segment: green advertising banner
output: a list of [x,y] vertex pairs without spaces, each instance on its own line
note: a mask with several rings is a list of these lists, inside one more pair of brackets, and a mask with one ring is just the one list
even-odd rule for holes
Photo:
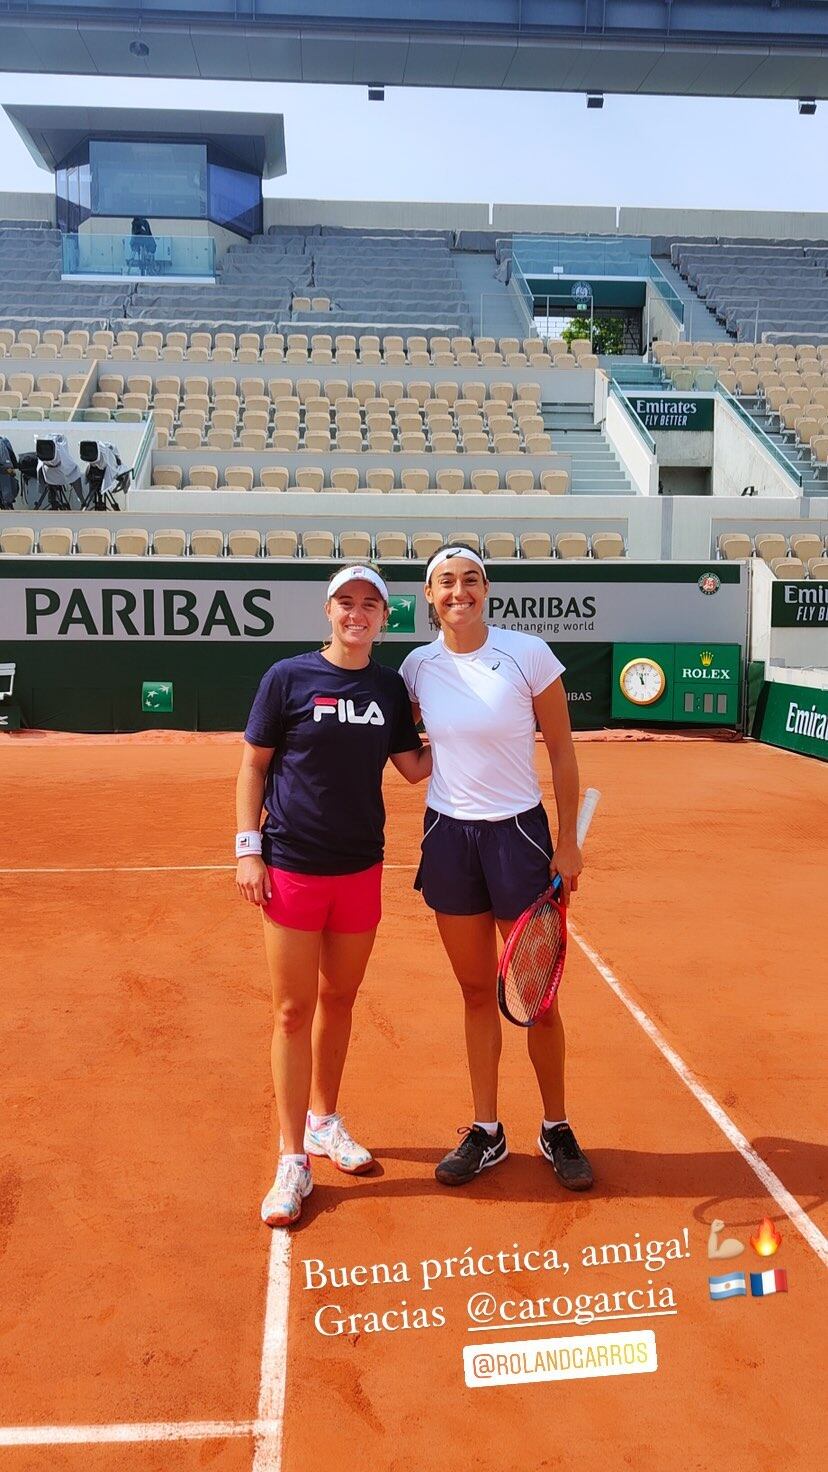
[[712,431],[714,422],[714,399],[712,395],[674,394],[641,394],[627,393],[628,401],[648,431]]
[[828,582],[795,582],[775,581],[772,587],[771,624],[772,628],[803,627],[823,627],[828,629]]
[[752,735],[761,742],[828,761],[828,690],[806,687],[774,681],[767,681],[759,699]]

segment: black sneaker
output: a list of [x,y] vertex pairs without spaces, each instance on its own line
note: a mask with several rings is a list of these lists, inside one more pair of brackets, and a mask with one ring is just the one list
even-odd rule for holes
[[539,1148],[544,1156],[552,1165],[558,1178],[564,1186],[573,1191],[587,1190],[594,1184],[594,1177],[589,1161],[579,1146],[569,1123],[563,1122],[546,1129],[542,1124],[538,1142]]
[[496,1164],[509,1155],[503,1126],[499,1121],[496,1135],[492,1135],[484,1128],[474,1125],[458,1131],[464,1136],[459,1145],[442,1159],[435,1170],[436,1179],[443,1184],[453,1186],[467,1183],[483,1170]]

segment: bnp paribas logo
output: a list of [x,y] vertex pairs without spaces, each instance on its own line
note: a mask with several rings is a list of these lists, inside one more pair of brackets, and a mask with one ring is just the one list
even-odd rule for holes
[[390,594],[389,599],[389,615],[387,629],[388,633],[408,633],[413,634],[415,630],[416,608],[416,594]]
[[708,668],[714,663],[714,656],[712,652],[708,650],[704,650],[700,652],[700,663],[704,668]]

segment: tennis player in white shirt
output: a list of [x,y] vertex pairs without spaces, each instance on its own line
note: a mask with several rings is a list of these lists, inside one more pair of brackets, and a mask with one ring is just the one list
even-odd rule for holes
[[[566,903],[577,885],[583,862],[576,838],[579,780],[560,662],[540,637],[487,626],[484,616],[489,585],[483,560],[465,547],[445,547],[432,558],[426,570],[425,595],[441,631],[434,642],[411,652],[400,667],[416,714],[420,712],[432,747],[433,771],[428,792],[421,860],[415,884],[435,914],[441,939],[463,994],[467,1053],[474,1108],[473,1123],[461,1131],[461,1141],[435,1168],[438,1182],[460,1186],[509,1155],[497,1101],[502,1026],[496,998],[497,932],[505,939],[515,919],[548,887],[551,875],[560,874]],[[557,1001],[527,1034],[528,1050],[541,1092],[543,1116],[537,1143],[563,1185],[574,1191],[591,1187],[593,1172],[567,1120],[564,1099],[565,1036]],[[558,840],[554,853],[535,768],[536,722],[549,753],[558,815]]]

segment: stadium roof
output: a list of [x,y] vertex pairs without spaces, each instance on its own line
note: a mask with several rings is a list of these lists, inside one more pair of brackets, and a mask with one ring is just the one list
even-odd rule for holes
[[6,104],[4,110],[39,167],[53,172],[72,149],[89,138],[149,139],[160,137],[213,142],[226,150],[245,167],[267,179],[286,174],[286,163],[283,116],[276,114],[147,110],[132,108],[54,106],[33,104]]
[[0,52],[2,71],[382,85],[726,97],[823,98],[828,94],[828,3],[824,0],[651,0],[399,0],[243,0],[105,0],[0,0]]

